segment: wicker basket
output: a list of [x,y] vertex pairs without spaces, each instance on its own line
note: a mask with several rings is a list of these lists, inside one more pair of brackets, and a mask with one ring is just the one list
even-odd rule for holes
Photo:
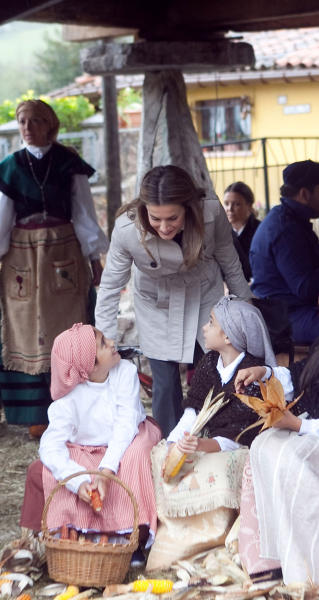
[[[45,504],[42,517],[42,529],[44,536],[49,577],[55,581],[87,587],[103,587],[108,584],[123,582],[129,568],[132,555],[134,551],[138,546],[138,510],[136,500],[129,488],[115,476],[103,474],[99,471],[81,471],[66,478],[57,484],[48,498]],[[94,543],[90,541],[77,541],[54,538],[47,527],[47,513],[52,499],[59,489],[71,479],[83,473],[101,475],[112,480],[124,488],[132,502],[134,510],[134,517],[133,530],[126,544]]]

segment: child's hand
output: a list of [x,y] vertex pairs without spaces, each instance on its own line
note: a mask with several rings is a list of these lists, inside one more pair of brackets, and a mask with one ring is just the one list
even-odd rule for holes
[[[101,475],[102,476],[95,476],[94,484],[92,484],[92,489],[98,489],[101,499],[101,501],[104,501],[107,496],[107,493],[111,480],[106,478]],[[114,472],[109,469],[105,468],[100,472],[107,475],[109,474],[114,475]]]
[[298,432],[300,429],[302,422],[300,418],[296,416],[288,410],[285,410],[281,419],[274,424],[274,427],[282,429],[287,429],[289,430]]
[[257,367],[252,367],[244,369],[239,370],[236,377],[234,384],[236,393],[244,393],[246,387],[255,381],[261,380],[266,373],[266,368],[263,366],[255,366]]
[[90,503],[91,499],[90,496],[90,492],[92,488],[92,484],[89,482],[83,482],[80,486],[77,493],[80,499],[87,503]]
[[188,454],[192,453],[196,451],[198,447],[198,438],[199,437],[190,435],[188,432],[184,432],[184,437],[176,443],[178,449],[184,454]]

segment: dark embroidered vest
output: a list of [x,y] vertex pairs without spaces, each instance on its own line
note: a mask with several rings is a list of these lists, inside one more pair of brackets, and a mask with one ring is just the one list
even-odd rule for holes
[[[71,192],[72,174],[84,174],[89,177],[95,172],[79,155],[58,143],[54,143],[48,153],[41,159],[37,159],[29,153],[35,175],[41,184],[48,170],[48,175],[44,189],[45,201],[45,207],[47,215],[67,220],[71,220]],[[40,213],[44,210],[41,191],[32,174],[27,156],[27,151],[24,149],[9,156],[0,163],[0,190],[13,200],[18,221],[35,213]]]
[[[239,365],[230,381],[223,385],[216,367],[219,355],[217,352],[211,351],[204,356],[196,368],[192,381],[190,389],[184,401],[184,408],[191,407],[199,412],[210,389],[214,386],[214,396],[223,391],[226,398],[230,398],[230,402],[224,407],[220,409],[217,413],[206,425],[204,434],[209,437],[223,436],[230,439],[235,440],[236,436],[248,426],[256,422],[259,418],[256,412],[251,409],[241,402],[234,394],[235,390],[234,383],[238,371],[247,367],[264,365],[265,361],[261,358],[255,358],[247,353]],[[244,434],[239,438],[239,443],[250,446],[253,440],[260,430],[260,425]],[[250,396],[261,397],[260,386],[252,384],[246,388],[245,393]]]

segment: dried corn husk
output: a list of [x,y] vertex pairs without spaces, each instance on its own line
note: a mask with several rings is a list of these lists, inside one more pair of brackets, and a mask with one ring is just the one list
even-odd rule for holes
[[262,424],[261,431],[272,426],[281,419],[285,410],[289,409],[296,404],[301,397],[303,393],[287,405],[285,400],[283,387],[279,380],[273,375],[265,382],[259,381],[262,399],[242,394],[235,394],[242,402],[254,410],[261,418],[241,432],[237,437],[236,442],[248,430]]
[[[217,413],[220,408],[229,402],[229,399],[225,400],[224,393],[221,393],[212,398],[214,389],[213,387],[207,395],[202,408],[198,415],[190,432],[190,435],[198,435],[209,420]],[[183,453],[174,445],[167,454],[164,464],[163,471],[163,479],[167,482],[178,474],[187,457],[187,455]]]

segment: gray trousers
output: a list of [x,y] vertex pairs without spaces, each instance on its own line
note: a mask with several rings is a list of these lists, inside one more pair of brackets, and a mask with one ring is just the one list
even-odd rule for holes
[[[165,439],[174,427],[175,427],[183,413],[182,403],[183,399],[183,395],[179,367],[179,363],[171,361],[165,361],[154,359],[149,359],[153,379],[152,394],[152,412],[153,416],[161,428],[163,436]],[[194,353],[194,368],[204,354],[198,342],[196,342]]]

